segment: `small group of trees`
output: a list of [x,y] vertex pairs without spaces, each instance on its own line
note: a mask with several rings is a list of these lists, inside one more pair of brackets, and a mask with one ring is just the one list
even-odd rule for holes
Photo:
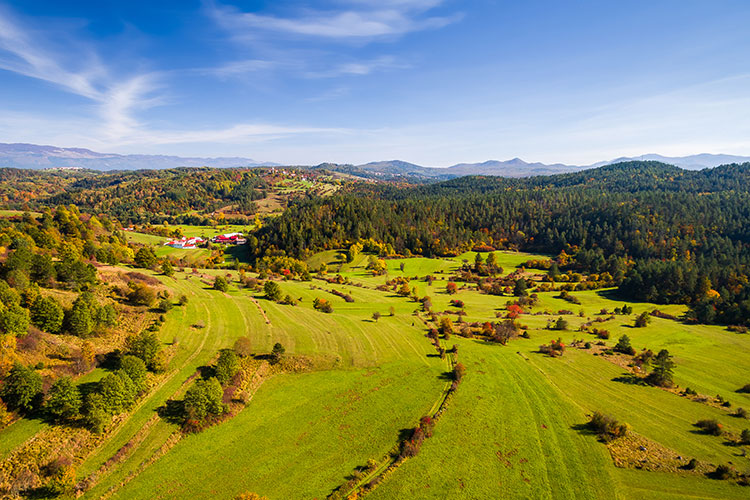
[[327,300],[322,298],[316,297],[313,302],[314,309],[326,313],[333,313],[333,307],[331,303]]
[[413,457],[418,454],[425,439],[433,436],[434,431],[435,421],[430,416],[425,416],[420,419],[419,423],[412,431],[410,437],[402,442],[400,457],[405,458]]
[[82,418],[83,422],[94,432],[102,432],[111,420],[112,416],[130,408],[138,396],[146,389],[147,371],[145,363],[135,356],[125,355],[119,359],[117,370],[104,376],[84,397],[72,378],[65,376],[56,379],[49,388],[45,398],[41,375],[32,368],[18,363],[14,364],[4,381],[1,395],[4,403],[10,408],[25,413],[41,411],[50,419],[58,423],[70,423]]
[[553,340],[548,344],[544,344],[539,346],[539,352],[549,355],[551,357],[558,357],[563,355],[566,347],[561,338],[556,339],[558,340]]

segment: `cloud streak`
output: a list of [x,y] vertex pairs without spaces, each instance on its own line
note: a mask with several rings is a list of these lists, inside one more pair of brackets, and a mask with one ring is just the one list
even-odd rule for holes
[[398,36],[417,31],[441,28],[459,20],[462,15],[456,14],[448,16],[424,16],[423,14],[443,2],[437,1],[386,0],[382,2],[368,1],[348,1],[349,8],[337,10],[305,10],[293,17],[283,17],[244,12],[232,6],[212,5],[209,11],[217,23],[239,39],[251,39],[256,37],[258,32],[267,31],[302,37],[308,37],[334,40],[339,39],[367,39]]

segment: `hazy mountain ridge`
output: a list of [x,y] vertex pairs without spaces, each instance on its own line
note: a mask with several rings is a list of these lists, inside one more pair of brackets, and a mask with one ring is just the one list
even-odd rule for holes
[[[427,167],[400,160],[376,161],[360,165],[325,163],[311,168],[322,168],[365,177],[390,179],[399,177],[420,178],[427,181],[448,179],[470,175],[480,175],[510,177],[523,177],[573,172],[628,161],[639,161],[654,160],[691,170],[710,168],[725,164],[749,162],[750,156],[705,153],[681,157],[669,157],[656,154],[648,154],[635,157],[623,157],[581,166],[558,163],[548,164],[537,162],[530,163],[518,158],[503,161],[493,160],[477,163],[461,163],[446,167]],[[260,162],[254,159],[239,157],[219,157],[209,158],[160,155],[99,153],[85,148],[68,148],[20,143],[12,144],[0,143],[0,167],[9,167],[39,169],[48,168],[79,167],[97,170],[119,170],[162,169],[180,167],[200,167],[204,166],[220,168],[268,166],[278,166],[281,164],[270,162]]]
[[259,162],[253,159],[238,157],[220,157],[216,158],[184,157],[165,155],[160,155],[99,153],[85,148],[64,148],[52,146],[18,143],[10,144],[0,143],[0,167],[30,168],[35,169],[69,167],[79,167],[97,170],[119,170],[162,169],[166,168],[210,166],[220,168],[251,166],[272,166],[277,164],[267,162]]

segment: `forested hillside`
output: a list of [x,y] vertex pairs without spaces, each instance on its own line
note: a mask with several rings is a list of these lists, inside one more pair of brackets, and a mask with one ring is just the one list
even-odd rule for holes
[[747,285],[750,259],[750,164],[724,166],[694,173],[656,162],[629,162],[571,174],[523,179],[468,177],[437,184],[406,189],[383,185],[358,185],[349,192],[324,199],[312,198],[299,201],[281,216],[269,222],[248,242],[256,255],[282,252],[299,258],[322,249],[344,248],[368,238],[383,244],[383,253],[432,256],[454,255],[470,249],[516,249],[560,255],[559,263],[590,272],[608,272],[617,279],[623,297],[660,303],[691,303],[694,319],[705,322],[740,323],[750,321],[750,289]]

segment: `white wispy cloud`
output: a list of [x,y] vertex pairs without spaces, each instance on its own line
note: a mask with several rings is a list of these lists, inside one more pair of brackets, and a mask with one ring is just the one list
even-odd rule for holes
[[[117,75],[113,69],[103,64],[94,50],[78,40],[68,39],[51,39],[37,36],[8,10],[0,7],[0,69],[49,83],[67,92],[86,98],[94,104],[97,113],[90,116],[81,115],[64,119],[31,113],[20,113],[9,110],[0,113],[0,133],[8,140],[26,141],[28,137],[36,137],[53,144],[74,146],[84,144],[105,149],[134,145],[142,146],[197,143],[226,143],[267,141],[292,135],[319,133],[340,133],[342,130],[258,123],[241,123],[225,127],[202,129],[168,129],[151,127],[137,118],[137,113],[163,103],[162,97],[155,93],[162,85],[162,73],[148,72],[125,76]],[[194,73],[209,72],[219,76],[230,76],[273,67],[278,63],[262,60],[238,60],[213,69],[194,70]],[[72,51],[79,55],[75,60],[65,56]],[[54,43],[60,48],[51,49]]]
[[368,75],[376,71],[390,69],[402,69],[410,67],[408,64],[398,62],[396,58],[392,56],[381,56],[373,59],[358,61],[353,61],[337,64],[331,68],[314,71],[309,71],[304,74],[310,78],[331,78],[343,76],[361,76]]
[[111,69],[102,63],[96,52],[86,45],[63,36],[55,37],[49,33],[31,35],[32,30],[7,9],[0,7],[0,69],[47,82],[69,92],[91,100],[97,105],[101,117],[104,121],[103,132],[112,137],[126,135],[137,129],[139,125],[134,116],[134,110],[151,107],[159,102],[152,94],[158,87],[158,73],[146,73],[127,76],[113,75]]
[[410,32],[441,28],[460,19],[462,15],[435,16],[423,15],[443,2],[433,0],[386,0],[381,2],[357,0],[345,2],[342,9],[334,10],[321,10],[307,9],[300,11],[295,17],[283,17],[245,12],[231,6],[210,4],[209,11],[219,25],[226,29],[235,37],[240,39],[256,37],[259,31],[269,31],[299,36],[332,39],[364,39],[403,35]]

